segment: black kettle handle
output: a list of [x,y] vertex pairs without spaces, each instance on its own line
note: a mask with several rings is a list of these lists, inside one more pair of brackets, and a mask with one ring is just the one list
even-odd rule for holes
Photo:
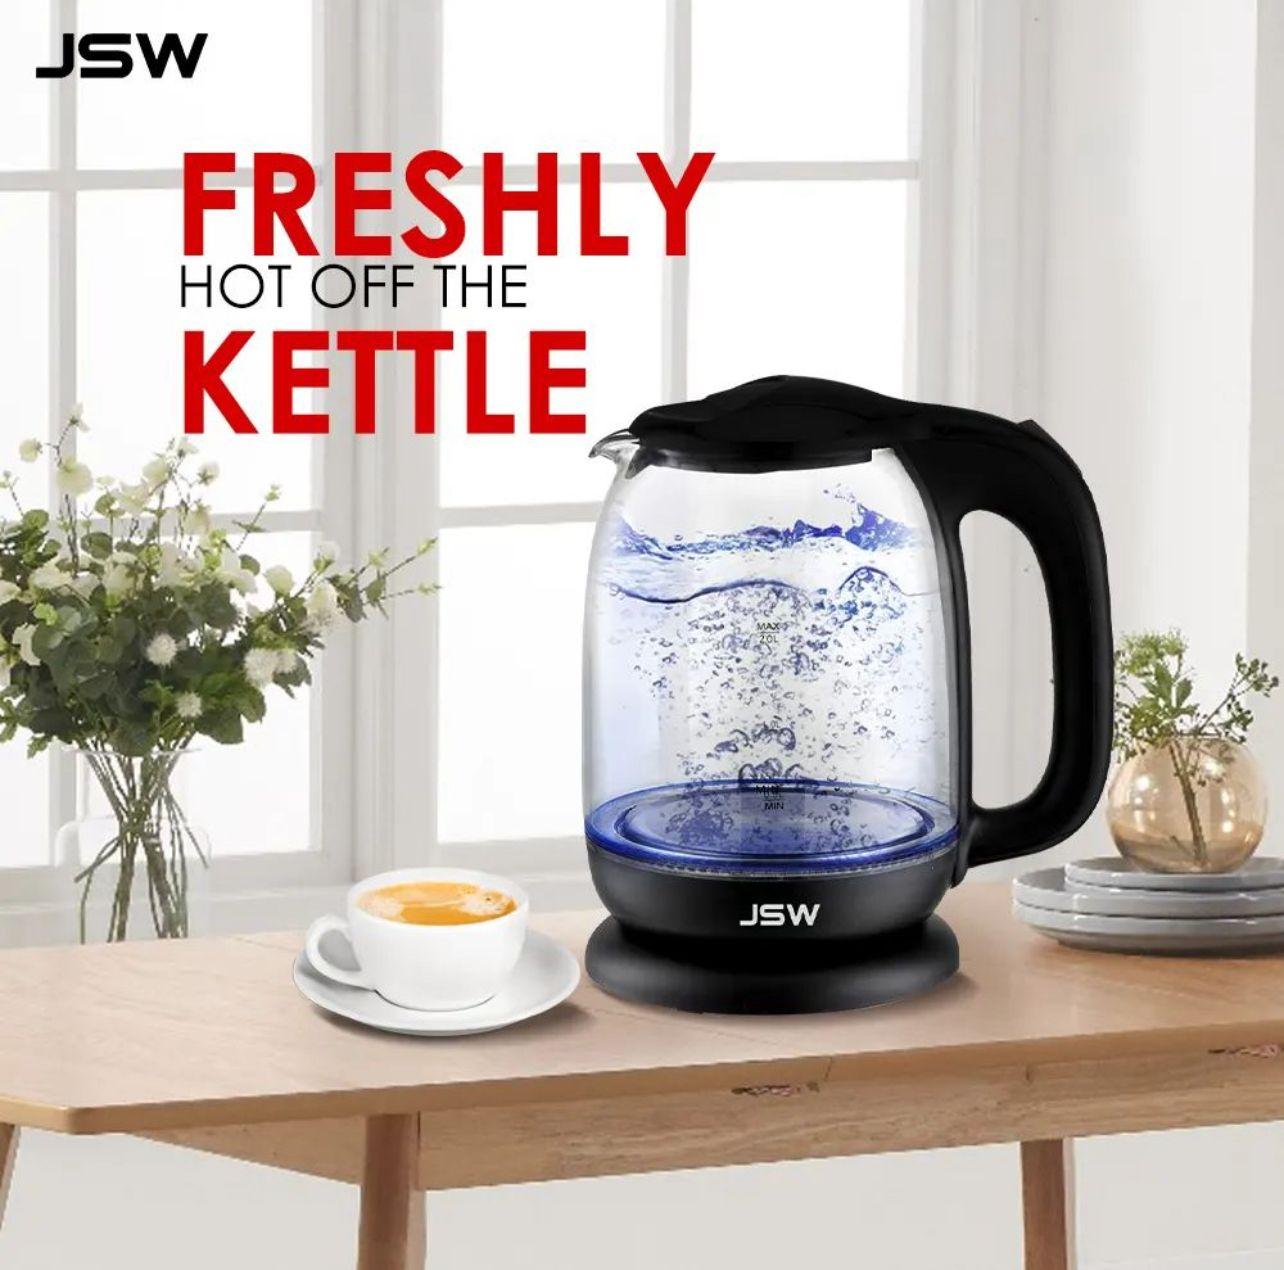
[[[972,425],[961,411],[953,423],[938,422],[927,437],[897,446],[938,519],[937,531],[955,602],[958,784],[962,818],[956,882],[969,866],[1031,854],[1056,844],[1079,828],[1097,803],[1108,770],[1112,735],[1113,656],[1105,548],[1095,503],[1081,473],[1063,449],[1033,421],[994,428],[992,419]],[[1054,697],[1051,749],[1045,771],[1033,791],[1022,800],[1000,808],[980,808],[971,799],[971,701],[970,638],[959,526],[963,517],[974,510],[997,514],[1024,532],[1042,569],[1051,617]]]

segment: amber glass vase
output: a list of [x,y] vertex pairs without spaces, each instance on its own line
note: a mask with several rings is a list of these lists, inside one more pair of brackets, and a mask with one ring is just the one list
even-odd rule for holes
[[1244,745],[1215,738],[1179,737],[1129,759],[1120,766],[1111,783],[1107,807],[1110,830],[1120,853],[1139,869],[1169,873],[1219,873],[1233,871],[1249,859],[1262,840],[1267,808],[1266,785],[1259,765]]

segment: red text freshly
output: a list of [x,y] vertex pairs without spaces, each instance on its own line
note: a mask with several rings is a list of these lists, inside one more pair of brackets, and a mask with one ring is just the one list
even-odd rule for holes
[[[561,184],[557,154],[541,153],[524,188],[507,183],[502,154],[484,154],[480,176],[480,225],[470,226],[446,187],[463,165],[446,151],[426,150],[411,157],[395,180],[389,152],[344,152],[333,155],[331,198],[325,200],[331,258],[410,256],[437,261],[476,243],[484,257],[504,254],[506,225],[515,217],[534,217],[537,254],[557,255],[565,201],[575,198],[579,224],[574,254],[589,257],[628,255],[631,240],[603,223],[601,157],[595,153],[579,155],[576,185]],[[326,433],[331,426],[328,413],[295,411],[295,389],[329,387],[329,367],[296,360],[296,356],[337,351],[350,357],[354,389],[352,428],[359,434],[376,430],[376,360],[382,353],[412,360],[415,431],[434,432],[438,358],[458,346],[451,330],[277,330],[270,336],[273,387],[270,431],[281,433]],[[203,256],[209,218],[236,212],[248,192],[253,254],[262,258],[286,249],[306,259],[322,252],[303,215],[318,194],[317,170],[302,156],[283,153],[255,153],[249,191],[217,182],[238,168],[233,152],[187,153],[183,181],[184,256]],[[260,428],[228,386],[224,375],[255,336],[250,330],[233,330],[216,342],[197,329],[184,335],[184,425],[186,433],[204,432],[206,402],[212,404],[236,433],[256,433]],[[553,412],[549,398],[553,388],[583,388],[587,370],[552,356],[586,349],[585,331],[535,331],[528,337],[529,428],[532,433],[585,432],[584,414]],[[694,154],[680,172],[672,172],[656,153],[639,153],[640,174],[655,194],[663,220],[666,254],[685,255],[690,204],[714,157],[708,153]],[[515,415],[487,408],[486,332],[466,331],[458,344],[466,361],[466,429],[474,434],[515,432]]]

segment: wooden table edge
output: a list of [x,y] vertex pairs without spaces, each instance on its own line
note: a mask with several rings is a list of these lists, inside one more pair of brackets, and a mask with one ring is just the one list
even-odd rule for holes
[[664,1094],[693,1094],[760,1087],[855,1083],[892,1077],[921,1080],[1024,1066],[1072,1065],[1131,1059],[1197,1057],[1239,1052],[1284,1053],[1284,1029],[1274,1025],[1238,1022],[1156,1033],[1144,1030],[1080,1037],[995,1042],[888,1052],[820,1054],[632,1070],[573,1073],[500,1080],[398,1086],[376,1089],[341,1089],[159,1103],[104,1106],[58,1106],[0,1095],[0,1123],[81,1136],[409,1113],[543,1105],[602,1098],[649,1097]]
[[[606,1095],[559,1102],[496,1104],[468,1110],[440,1108],[404,1114],[418,1121],[420,1138],[419,1189],[431,1190],[1015,1142],[1064,1140],[1099,1135],[1284,1119],[1284,1056],[1278,1046],[1193,1051],[1168,1055],[1014,1065],[922,1074],[892,1072],[860,1081],[832,1080],[657,1092],[626,1097]],[[142,1135],[173,1144],[351,1182],[359,1177],[361,1116],[248,1125],[143,1131]]]

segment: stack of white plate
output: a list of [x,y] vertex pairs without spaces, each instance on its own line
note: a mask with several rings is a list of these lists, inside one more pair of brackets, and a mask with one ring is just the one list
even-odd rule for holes
[[1253,858],[1235,872],[1220,874],[1166,874],[1140,871],[1118,857],[1086,860],[1027,873],[1013,883],[1014,913],[1032,928],[1062,943],[1076,947],[1120,952],[1206,954],[1284,950],[1284,858]]

